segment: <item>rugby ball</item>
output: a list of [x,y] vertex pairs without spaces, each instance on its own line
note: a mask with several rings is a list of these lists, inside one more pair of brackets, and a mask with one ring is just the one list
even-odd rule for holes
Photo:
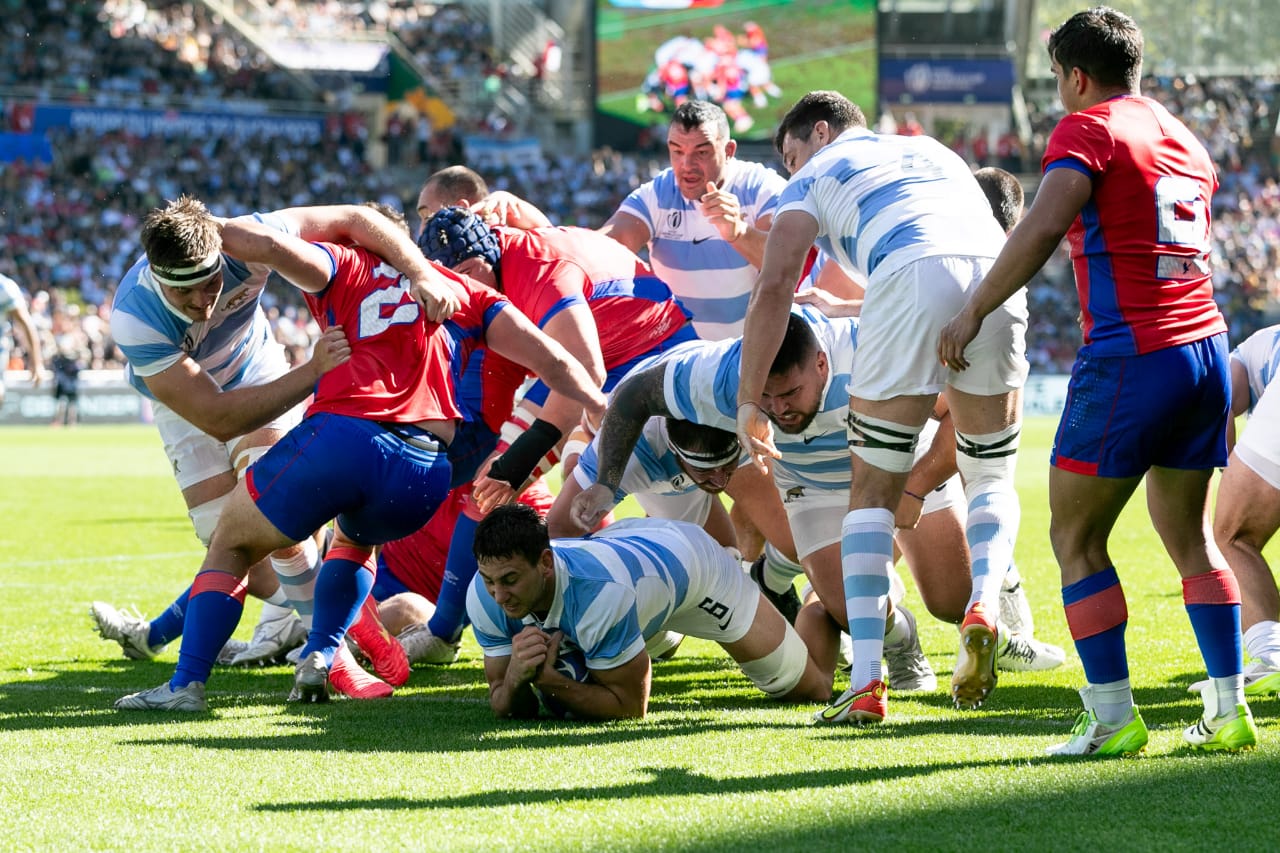
[[[562,644],[554,667],[557,672],[569,679],[582,683],[589,679],[590,674],[583,651],[575,646]],[[543,708],[550,716],[560,719],[573,719],[572,713],[553,697],[545,694],[534,684],[533,689]]]

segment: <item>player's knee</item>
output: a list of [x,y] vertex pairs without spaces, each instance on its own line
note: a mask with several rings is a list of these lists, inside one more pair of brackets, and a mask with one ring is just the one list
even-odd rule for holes
[[846,419],[848,444],[851,452],[873,467],[893,473],[905,473],[911,470],[919,434],[923,429],[923,424],[912,426],[850,412]]
[[739,663],[743,673],[764,693],[775,700],[808,698],[790,695],[805,676],[809,661],[808,648],[792,626],[787,625],[782,642],[772,651],[763,657]]
[[416,593],[407,592],[391,596],[379,604],[379,616],[385,628],[393,635],[398,635],[412,625],[428,623],[434,614],[436,608],[428,599]]
[[963,481],[967,500],[972,501],[976,495],[1000,489],[1012,490],[1020,437],[1020,424],[1013,424],[998,432],[986,434],[966,434],[956,430],[957,446],[956,462]]
[[190,509],[188,513],[198,538],[207,548],[210,543],[223,509],[230,498],[230,494],[225,494]]

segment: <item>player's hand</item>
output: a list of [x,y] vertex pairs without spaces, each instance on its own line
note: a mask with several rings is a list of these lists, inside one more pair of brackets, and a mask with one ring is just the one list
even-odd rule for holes
[[859,299],[843,299],[821,288],[813,287],[797,292],[794,298],[795,303],[801,305],[810,305],[816,308],[828,317],[833,318],[855,317],[859,316],[863,301]]
[[516,501],[517,492],[507,481],[490,478],[487,474],[498,455],[494,455],[485,461],[477,471],[472,492],[472,498],[483,513],[487,513],[498,506]]
[[351,356],[351,346],[341,326],[330,326],[315,343],[310,362],[316,372],[317,378],[332,369],[348,361]]
[[615,497],[612,491],[602,484],[594,483],[575,496],[570,511],[572,521],[581,529],[588,531],[594,531],[605,516],[614,507]]
[[732,243],[744,234],[750,227],[736,195],[729,191],[718,187],[712,182],[707,182],[706,191],[699,200],[700,211],[717,229],[723,239]]
[[558,660],[560,646],[564,636],[563,630],[557,629],[548,636],[546,657],[542,664],[534,681],[539,684],[549,677],[559,680],[563,680],[565,676],[555,670],[555,665]]
[[940,332],[937,351],[941,363],[953,370],[962,371],[968,367],[969,363],[964,356],[964,349],[977,335],[981,327],[981,320],[976,318],[966,308],[950,320]]
[[507,226],[527,230],[551,225],[542,212],[512,193],[499,190],[491,193],[480,201],[472,205],[470,210],[490,226]]
[[37,364],[30,372],[31,386],[33,389],[37,389],[41,387],[44,381],[43,371]]
[[774,445],[772,424],[758,404],[749,402],[740,404],[737,410],[737,433],[741,447],[749,453],[752,462],[764,474],[769,474],[769,460],[780,458],[781,454]]
[[528,625],[512,638],[512,653],[508,668],[509,677],[513,677],[516,686],[534,681],[550,652],[550,635],[533,625]]
[[409,292],[411,296],[422,308],[428,320],[434,323],[440,323],[446,320],[459,310],[461,306],[460,298],[451,281],[443,276],[434,275],[425,280],[419,279],[411,280]]

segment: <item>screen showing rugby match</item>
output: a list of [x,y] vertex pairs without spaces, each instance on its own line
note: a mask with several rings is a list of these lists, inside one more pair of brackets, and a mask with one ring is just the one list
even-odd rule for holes
[[616,120],[643,127],[667,123],[674,108],[689,97],[715,101],[724,107],[737,140],[769,140],[779,119],[800,96],[813,89],[836,89],[860,105],[873,122],[876,108],[876,0],[596,0],[596,81],[598,124],[618,126]]

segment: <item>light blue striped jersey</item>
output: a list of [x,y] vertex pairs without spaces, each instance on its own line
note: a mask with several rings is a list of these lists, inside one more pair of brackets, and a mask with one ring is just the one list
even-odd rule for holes
[[1247,410],[1250,414],[1266,388],[1280,370],[1280,325],[1272,325],[1255,332],[1231,352],[1231,359],[1240,362],[1247,372],[1250,398]]
[[568,641],[582,650],[591,669],[611,669],[627,662],[645,650],[645,640],[659,633],[672,614],[699,604],[688,595],[692,573],[717,570],[718,564],[709,564],[696,544],[718,549],[701,528],[682,522],[658,519],[625,519],[585,539],[557,539],[550,543],[554,557],[555,594],[547,616],[540,621],[531,614],[518,621],[508,616],[487,591],[478,573],[468,589],[467,609],[476,638],[487,657],[510,656],[512,638],[528,625],[537,625],[547,632],[563,630]]
[[[849,489],[850,465],[846,431],[849,373],[857,343],[858,318],[828,318],[809,306],[792,308],[810,323],[822,351],[826,354],[829,370],[819,411],[803,434],[790,435],[774,429],[774,442],[782,456],[776,463],[779,479],[819,489]],[[654,359],[665,364],[664,391],[666,405],[675,417],[735,432],[741,357],[741,339],[729,341],[690,343]]]
[[818,246],[846,270],[873,284],[914,260],[932,256],[997,257],[1006,237],[991,214],[990,205],[965,161],[953,151],[928,136],[881,135],[863,128],[851,128],[820,150],[794,175],[782,192],[775,216],[790,210],[804,211],[818,221]]
[[[684,199],[672,169],[667,168],[654,179],[631,192],[618,209],[645,222],[650,229],[649,260],[654,272],[666,283],[692,317],[699,337],[709,341],[741,336],[750,293],[758,272],[716,229],[700,211],[697,202]],[[731,158],[726,162],[724,188],[736,195],[750,225],[775,211],[779,193],[787,181],[768,166]]]
[[[651,417],[644,426],[629,460],[618,488],[615,492],[615,503],[619,503],[628,495],[637,494],[679,495],[697,491],[698,487],[682,469],[668,438],[665,417]],[[571,476],[585,489],[596,482],[599,462],[598,454],[599,438],[598,433],[580,456]]]
[[[263,267],[250,267],[224,253],[222,292],[209,321],[193,322],[168,303],[152,275],[144,254],[125,275],[114,298],[110,318],[112,335],[127,360],[127,376],[135,388],[148,397],[153,397],[143,380],[173,366],[188,355],[223,389],[236,387],[255,358],[272,339],[271,330],[259,303],[270,272]],[[295,233],[288,222],[275,214],[254,214],[255,219],[280,231]]]

